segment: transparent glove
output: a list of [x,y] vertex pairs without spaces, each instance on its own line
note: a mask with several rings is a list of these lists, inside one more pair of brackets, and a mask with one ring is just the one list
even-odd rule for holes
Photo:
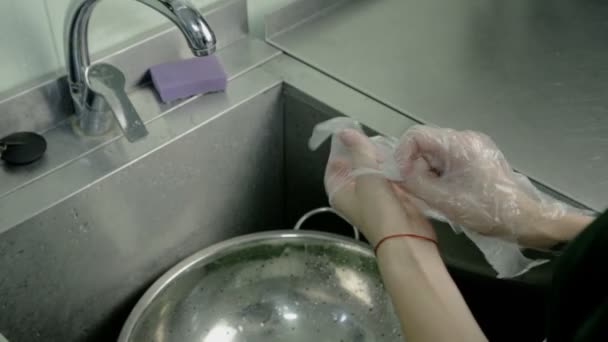
[[430,224],[398,184],[387,179],[387,173],[399,177],[392,155],[397,141],[381,137],[369,138],[364,134],[359,124],[348,118],[338,118],[318,124],[308,145],[314,150],[327,138],[332,137],[331,150],[325,173],[325,188],[333,208],[362,232],[373,246],[383,237],[398,233],[411,233],[435,239],[435,234]]
[[338,133],[348,130],[352,130],[364,134],[360,124],[349,118],[343,117],[339,117],[320,123],[314,128],[313,133],[309,141],[309,149],[316,150],[323,142],[331,137],[331,148],[324,179],[326,191],[331,205],[335,194],[344,187],[354,185],[354,180],[358,175],[367,174],[378,174],[390,180],[400,180],[400,173],[394,161],[393,155],[397,140],[393,138],[375,137],[369,139],[368,147],[364,152],[371,155],[369,157],[375,161],[373,164],[367,163],[362,163],[355,168],[353,165],[352,155],[351,151],[338,136]]
[[432,208],[440,212],[452,223],[463,226],[478,234],[497,237],[507,241],[518,242],[523,245],[538,246],[540,242],[536,224],[543,219],[557,219],[566,215],[570,207],[543,194],[534,187],[526,177],[513,171],[502,153],[491,139],[482,133],[424,126],[414,126],[403,135],[394,155],[403,180],[402,185]]
[[[547,247],[559,241],[566,241],[577,233],[577,227],[586,225],[590,219],[581,211],[545,195],[536,189],[526,177],[513,171],[502,153],[488,136],[475,132],[419,126],[412,127],[398,140],[388,137],[365,138],[364,151],[368,157],[366,163],[354,163],[352,152],[337,135],[346,130],[351,130],[363,136],[363,131],[358,123],[348,118],[336,118],[316,125],[308,146],[314,151],[325,140],[332,137],[331,150],[325,176],[325,187],[332,206],[345,215],[347,210],[341,210],[335,200],[336,194],[356,193],[357,177],[368,174],[380,175],[389,181],[393,193],[402,202],[420,209],[426,216],[449,223],[457,233],[463,232],[478,247],[501,278],[516,276],[548,261],[529,259],[522,254],[520,246]],[[357,225],[357,212],[366,209],[362,202],[353,202],[345,207],[358,209],[349,211],[352,224]],[[347,203],[352,196],[346,196],[340,203]],[[376,207],[374,203],[368,202],[370,207]],[[565,215],[568,222],[563,224]]]

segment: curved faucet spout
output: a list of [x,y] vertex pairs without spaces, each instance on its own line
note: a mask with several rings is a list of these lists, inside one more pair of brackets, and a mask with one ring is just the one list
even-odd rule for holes
[[186,0],[136,0],[156,10],[164,15],[174,23],[183,33],[194,55],[198,57],[206,56],[214,53],[216,46],[216,37],[208,24],[204,18],[196,8]]
[[[119,123],[126,123],[128,126],[120,125],[125,133],[133,131],[127,124],[134,125],[118,113],[130,112],[124,109],[125,100],[120,107],[107,98],[121,98],[128,101],[123,89],[105,89],[105,95],[91,88],[91,82],[87,78],[90,61],[88,38],[88,28],[91,15],[95,7],[101,0],[72,0],[66,23],[65,39],[68,80],[70,90],[80,122],[79,126],[86,134],[95,135],[105,134],[110,127],[112,120],[108,118],[107,112],[111,110]],[[181,31],[194,55],[199,57],[214,54],[216,47],[216,37],[208,24],[196,8],[187,0],[135,0],[154,9],[172,21]],[[116,74],[121,72],[110,67],[98,69],[95,74],[97,78],[120,77]],[[115,86],[121,82],[116,82],[111,85]],[[138,115],[130,115],[134,118]]]
[[[88,27],[91,15],[95,6],[102,0],[72,0],[67,18],[65,39],[66,43],[66,53],[68,73],[68,79],[71,87],[84,87],[84,74],[86,69],[90,64],[88,40]],[[185,37],[194,55],[199,57],[214,54],[216,46],[216,37],[205,19],[193,5],[187,0],[136,0],[154,9],[165,16],[178,26]],[[78,89],[82,95],[82,89]]]

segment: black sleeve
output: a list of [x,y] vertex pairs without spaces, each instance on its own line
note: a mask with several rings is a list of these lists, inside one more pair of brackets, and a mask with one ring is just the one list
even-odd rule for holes
[[608,341],[608,211],[597,219],[568,245],[557,261],[550,291],[547,342],[577,342]]

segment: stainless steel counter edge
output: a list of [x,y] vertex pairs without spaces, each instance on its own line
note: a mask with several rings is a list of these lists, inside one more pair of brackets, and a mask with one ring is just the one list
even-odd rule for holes
[[[260,69],[256,69],[229,83],[225,93],[210,95],[196,98],[183,104],[178,112],[158,118],[147,124],[150,133],[149,137],[136,143],[130,143],[122,136],[111,140],[86,155],[63,167],[48,174],[41,181],[30,183],[24,191],[16,191],[0,200],[0,234],[71,196],[92,186],[107,177],[202,126],[207,124],[231,109],[272,88],[280,86],[281,82],[279,78]],[[69,182],[63,181],[69,178]]]
[[[66,119],[66,114],[73,112],[71,99],[65,79],[65,69],[61,69],[16,90],[0,94],[0,137],[18,131],[29,131],[44,132]],[[123,43],[98,53],[92,58],[94,62],[107,62],[121,69],[126,77],[126,86],[130,91],[148,81],[146,77],[148,68],[155,64],[193,57],[191,51],[182,35],[175,25],[168,23],[159,27],[143,33]],[[239,40],[247,38],[247,9],[246,0],[226,0],[208,6],[201,9],[209,23],[213,27],[218,39],[218,56],[226,56],[220,51]]]
[[491,1],[481,5],[471,0],[461,0],[447,4],[440,1],[416,2],[392,0],[374,2],[353,0],[324,2],[314,1],[297,1],[267,18],[268,42],[299,61],[318,70],[417,122],[463,129],[480,130],[492,136],[515,168],[542,185],[545,190],[580,206],[603,212],[606,206],[608,132],[606,124],[608,103],[602,93],[608,79],[602,56],[608,54],[602,39],[608,31],[603,19],[606,6],[537,6],[523,0],[499,9],[500,1]]
[[[118,138],[121,134],[119,130],[115,129],[107,135],[102,137],[83,137],[73,132],[72,124],[69,120],[64,122],[47,131],[43,134],[48,142],[48,151],[44,159],[34,165],[22,167],[16,170],[6,167],[0,168],[0,176],[3,180],[0,184],[0,199],[22,187],[72,162],[78,158]],[[216,53],[231,81],[278,55],[279,51],[258,40],[251,38],[244,38]],[[200,96],[167,104],[160,103],[157,95],[150,85],[134,90],[130,95],[131,100],[144,122],[148,123],[165,114],[173,111],[191,101],[197,100]],[[208,98],[216,96],[212,94],[201,97]]]
[[336,7],[345,3],[350,0],[307,0],[303,1],[295,1],[284,7],[280,8],[265,18],[265,34],[267,39],[272,43],[272,37],[290,29],[295,28],[319,16],[320,16]]
[[328,107],[339,113],[345,113],[365,126],[383,135],[397,136],[416,123],[416,122],[364,95],[312,68],[286,55],[282,55],[263,65],[264,69],[281,77],[287,86],[285,91],[295,96],[301,93],[306,95],[307,101],[315,101],[317,105]]
[[[281,55],[263,66],[264,68],[281,76],[288,87],[285,89],[296,97],[298,93],[304,93],[309,103],[313,98],[320,106],[327,106],[340,113],[347,113],[351,117],[379,134],[397,137],[412,126],[420,123],[385,105],[359,92],[315,69],[287,55]],[[576,206],[582,206],[581,204],[533,180],[535,186],[548,195]]]

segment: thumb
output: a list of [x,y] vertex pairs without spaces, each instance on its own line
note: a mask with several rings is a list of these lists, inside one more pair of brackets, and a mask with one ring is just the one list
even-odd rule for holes
[[346,129],[339,133],[339,137],[342,142],[349,151],[352,159],[352,166],[353,170],[365,168],[378,169],[378,164],[376,148],[369,138],[359,131],[352,129]]

